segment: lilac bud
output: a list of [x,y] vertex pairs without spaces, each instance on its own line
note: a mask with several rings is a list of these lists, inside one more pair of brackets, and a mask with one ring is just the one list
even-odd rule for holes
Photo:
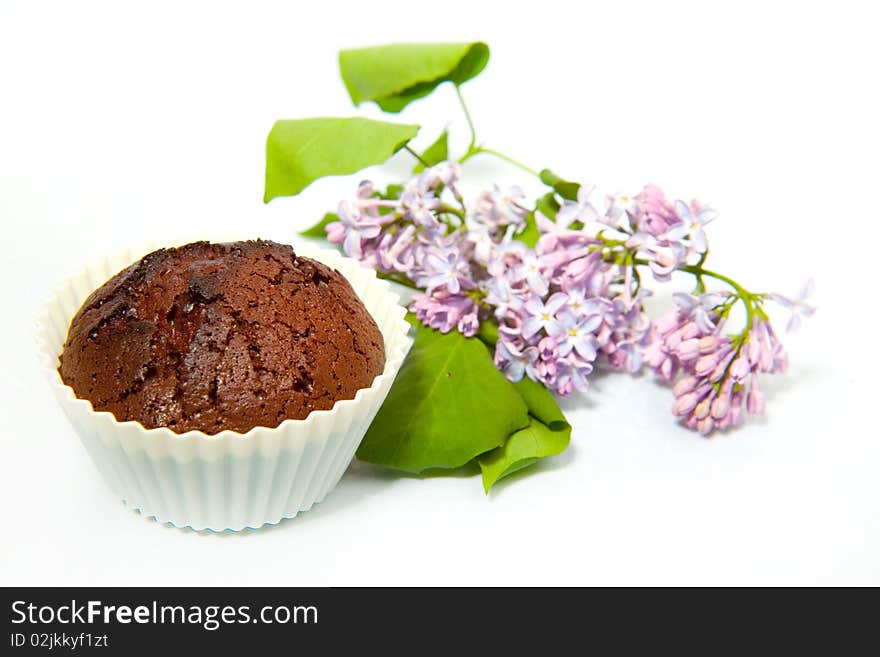
[[714,351],[718,348],[718,338],[714,335],[709,335],[699,339],[699,352],[702,354],[706,354],[710,353]]
[[557,367],[556,362],[538,361],[534,366],[534,372],[538,380],[546,385],[550,385],[555,381],[557,373]]
[[670,381],[674,378],[678,370],[677,364],[671,359],[667,358],[662,363],[657,373],[663,380]]
[[467,313],[459,321],[457,327],[459,331],[466,337],[473,337],[479,328],[479,322],[476,313]]
[[558,357],[557,341],[552,337],[548,336],[541,339],[537,345],[540,358],[544,361],[555,361]]
[[747,397],[747,409],[750,414],[757,415],[763,414],[765,410],[765,397],[762,391],[758,390],[751,390]]
[[750,366],[748,357],[744,354],[742,354],[735,359],[730,368],[730,376],[736,381],[743,381],[750,371]]
[[674,312],[668,313],[654,320],[653,327],[656,332],[662,336],[667,334],[678,328],[679,322],[677,313]]
[[716,383],[722,380],[727,373],[728,367],[732,358],[734,357],[734,353],[729,348],[721,352],[722,355],[719,360],[715,368],[708,377],[712,383]]
[[694,338],[682,341],[678,346],[677,351],[678,357],[683,361],[689,361],[695,359],[699,354],[699,340]]
[[676,397],[680,397],[686,393],[691,392],[696,386],[699,380],[696,376],[684,376],[676,382],[673,388],[673,393]]
[[711,417],[706,417],[697,422],[697,430],[706,437],[713,431],[714,427],[714,423]]
[[729,360],[725,360],[717,364],[715,368],[707,377],[710,382],[714,384],[719,382],[725,375],[727,371],[727,367]]
[[751,384],[746,403],[747,409],[750,414],[757,415],[763,414],[765,410],[765,397],[763,393],[759,388],[757,375],[752,375]]
[[713,352],[700,357],[695,363],[694,370],[697,375],[701,377],[705,376],[711,373],[718,365],[719,352]]
[[741,421],[743,410],[741,397],[738,402],[735,396],[728,415],[729,421],[729,426],[736,426]]
[[696,392],[692,391],[684,394],[676,399],[672,409],[673,414],[680,416],[688,415],[695,407],[699,398]]
[[762,349],[759,340],[755,339],[751,336],[747,345],[747,352],[749,361],[753,366],[757,366],[760,364]]
[[346,227],[341,221],[329,223],[326,227],[327,240],[331,243],[336,244],[341,244],[344,242],[346,234]]
[[726,417],[730,408],[730,398],[729,394],[724,394],[723,392],[711,403],[711,415],[715,420],[720,420]]
[[675,351],[682,340],[682,335],[680,330],[677,330],[670,333],[665,339],[663,343],[665,348],[669,351]]
[[700,336],[701,332],[699,326],[694,322],[692,321],[687,323],[680,329],[681,335],[683,340],[686,339],[696,338]]
[[698,403],[694,409],[694,415],[698,420],[702,420],[709,416],[712,399],[712,396],[711,396]]

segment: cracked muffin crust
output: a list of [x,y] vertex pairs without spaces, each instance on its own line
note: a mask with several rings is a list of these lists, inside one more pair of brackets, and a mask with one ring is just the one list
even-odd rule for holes
[[178,433],[196,429],[212,435],[226,429],[243,433],[256,426],[275,427],[286,419],[303,419],[313,410],[331,408],[336,400],[353,398],[358,389],[369,387],[385,365],[383,338],[376,324],[341,273],[310,259],[296,256],[290,246],[259,240],[221,244],[200,242],[153,252],[113,277],[89,296],[71,322],[59,369],[63,381],[98,411],[111,411],[119,421],[136,420],[148,428],[167,427]]

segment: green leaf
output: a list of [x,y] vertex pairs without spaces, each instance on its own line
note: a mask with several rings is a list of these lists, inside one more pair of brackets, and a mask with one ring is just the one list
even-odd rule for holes
[[537,242],[540,237],[540,233],[537,227],[534,214],[534,210],[525,217],[526,225],[522,232],[515,236],[515,239],[523,243],[530,248],[534,248]]
[[487,494],[493,485],[502,478],[531,465],[543,458],[561,453],[569,445],[571,428],[565,421],[557,430],[530,415],[530,425],[512,434],[505,444],[482,456],[478,459],[482,472],[483,486]]
[[577,201],[577,195],[580,188],[580,184],[575,182],[568,181],[563,179],[548,169],[543,169],[539,175],[542,182],[551,187],[564,199],[573,201]]
[[390,184],[386,187],[386,191],[380,195],[382,199],[390,200],[394,200],[399,199],[403,191],[404,186],[399,184]]
[[527,405],[530,415],[537,419],[554,431],[562,431],[570,425],[558,405],[552,393],[542,384],[534,381],[525,376],[521,381],[517,382],[514,386]]
[[281,120],[276,122],[268,137],[266,151],[265,202],[279,196],[291,196],[297,194],[314,181],[324,176],[352,174],[366,167],[384,162],[416,135],[420,126],[390,123],[360,118],[314,118],[298,120]]
[[540,211],[550,219],[555,219],[557,213],[560,207],[552,191],[537,200],[535,209],[528,214],[525,219],[526,225],[523,231],[514,238],[523,243],[530,248],[534,248],[540,236],[540,232],[538,229],[535,218],[535,212]]
[[533,464],[542,458],[560,453],[567,447],[570,439],[571,428],[551,393],[545,386],[526,377],[514,385],[529,409],[530,423],[528,427],[513,433],[505,444],[478,458],[482,473],[484,489],[487,493],[499,479]]
[[535,210],[540,212],[550,219],[555,220],[557,214],[561,206],[553,193],[549,193],[537,199]]
[[454,468],[463,465],[476,457],[505,443],[511,434],[527,426],[529,419],[526,403],[514,387],[495,367],[487,347],[478,339],[466,338],[456,331],[444,334],[424,326],[411,314],[408,319],[415,327],[415,342],[387,398],[369,429],[357,453],[360,460],[418,473],[430,468]]
[[374,101],[383,111],[395,113],[399,112],[411,102],[428,95],[440,84],[447,81],[460,85],[479,74],[485,67],[489,58],[489,48],[484,42],[468,43],[398,44],[341,51],[339,55],[340,71],[347,90],[355,106],[367,101]]
[[485,343],[489,348],[494,349],[498,339],[499,332],[497,323],[490,321],[484,321],[480,323],[477,333],[475,337]]
[[[430,145],[421,155],[421,160],[425,162],[429,166],[433,166],[447,159],[448,155],[448,133],[445,129],[437,140]],[[425,169],[425,165],[420,160],[413,169],[413,173],[419,173]]]
[[334,213],[326,213],[322,219],[318,223],[307,229],[300,232],[300,236],[315,238],[326,238],[326,226],[331,223],[339,221],[338,215]]

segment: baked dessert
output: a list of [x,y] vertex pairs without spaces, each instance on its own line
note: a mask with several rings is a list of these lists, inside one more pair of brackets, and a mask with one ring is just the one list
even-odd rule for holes
[[155,251],[116,275],[90,295],[71,322],[58,369],[63,381],[98,411],[111,411],[119,421],[136,420],[147,428],[166,427],[180,433],[194,429],[213,434],[227,429],[243,433],[256,426],[275,427],[286,419],[303,419],[313,410],[331,408],[336,400],[350,399],[383,371],[385,362],[383,335],[343,275],[319,262],[296,255],[291,247],[264,240],[217,244],[201,242]]

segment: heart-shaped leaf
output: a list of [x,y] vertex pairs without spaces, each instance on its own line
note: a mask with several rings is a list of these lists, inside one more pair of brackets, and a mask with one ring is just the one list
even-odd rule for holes
[[341,75],[350,96],[355,106],[367,101],[375,101],[383,111],[398,113],[411,102],[429,94],[440,84],[447,81],[459,85],[479,74],[485,67],[489,58],[489,48],[483,42],[469,43],[397,44],[340,51],[339,58]]
[[528,378],[525,378],[513,385],[525,402],[529,410],[529,426],[512,434],[505,444],[478,458],[482,473],[484,489],[487,493],[499,479],[531,465],[543,458],[560,453],[566,448],[570,441],[571,428],[552,395],[546,387]]
[[545,184],[553,188],[562,198],[567,200],[576,201],[581,184],[563,179],[548,169],[543,169],[539,174],[540,179]]
[[466,464],[474,458],[505,443],[510,435],[529,424],[527,405],[516,389],[495,367],[488,349],[480,340],[467,338],[455,331],[445,334],[422,325],[412,314],[407,319],[416,327],[414,344],[387,398],[369,429],[357,453],[360,460],[417,473],[432,467],[453,468]]
[[571,428],[567,423],[555,425],[561,428],[555,430],[534,417],[530,416],[529,426],[512,434],[505,444],[482,456],[478,459],[482,472],[484,490],[488,493],[492,486],[500,479],[535,463],[542,458],[561,453],[569,444]]
[[552,393],[543,385],[525,376],[523,379],[513,385],[527,405],[529,414],[547,426],[554,431],[563,431],[569,424],[558,405]]
[[535,209],[526,215],[526,225],[522,232],[515,236],[515,239],[523,243],[530,248],[534,248],[541,235],[536,223],[535,216],[535,212],[539,211],[550,219],[555,219],[560,206],[555,197],[554,192],[549,192],[537,200]]
[[351,174],[372,165],[383,163],[415,136],[419,129],[417,125],[397,124],[360,118],[314,118],[298,120],[281,120],[276,122],[267,138],[264,202],[276,197],[296,195],[315,180],[325,176]]
[[444,161],[448,158],[448,132],[445,130],[420,156],[421,161],[417,163],[413,170],[414,173],[418,173],[426,169],[425,164],[432,166]]

